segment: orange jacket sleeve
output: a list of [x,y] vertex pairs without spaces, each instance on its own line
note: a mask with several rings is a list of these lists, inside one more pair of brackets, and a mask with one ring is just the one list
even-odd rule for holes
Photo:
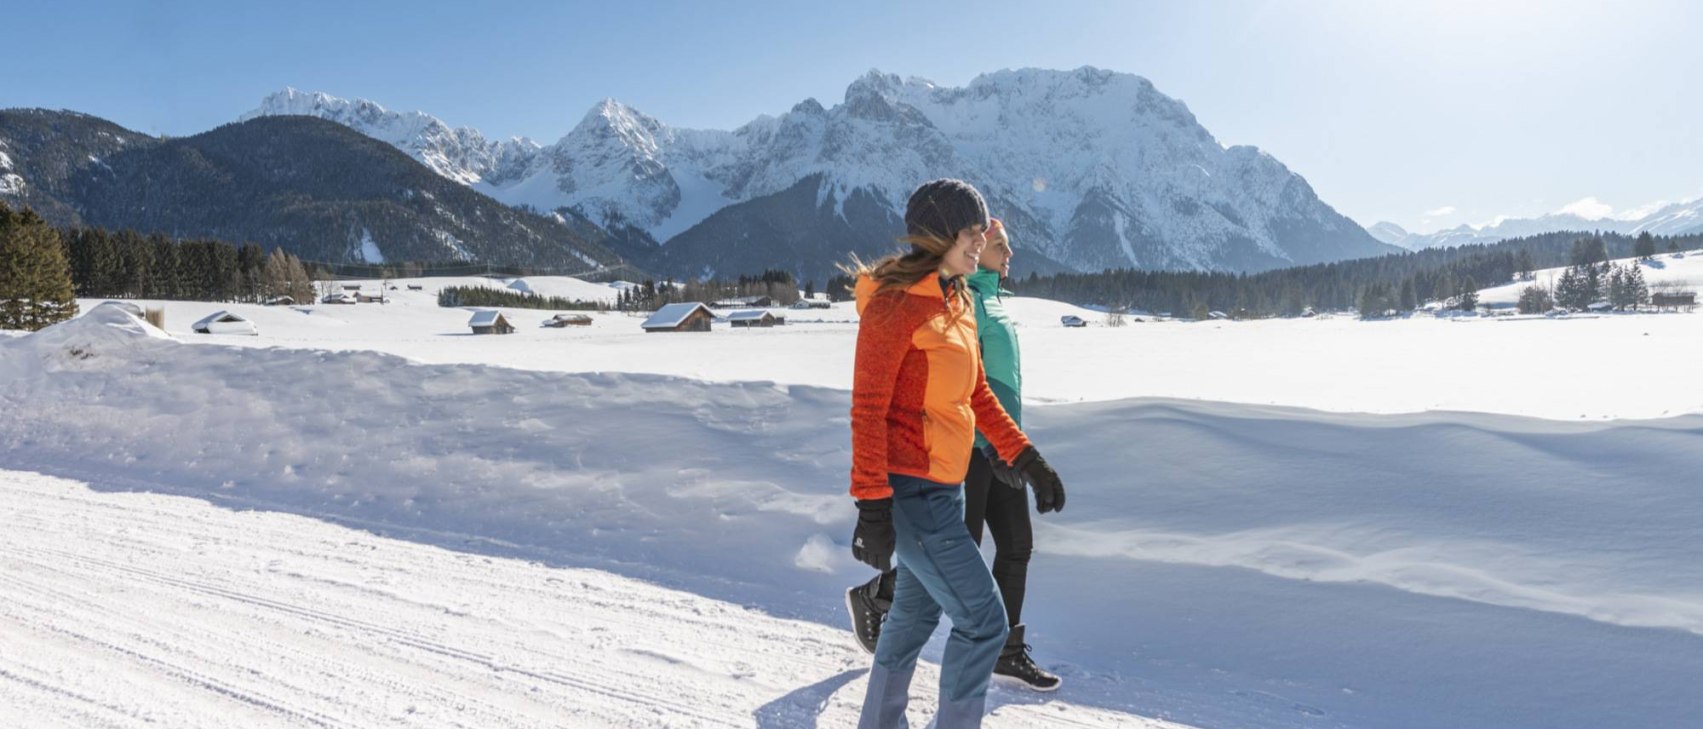
[[910,344],[911,332],[903,324],[901,307],[903,295],[877,294],[861,314],[855,353],[851,414],[852,448],[851,496],[858,499],[878,499],[891,497],[892,493],[888,480],[887,427],[886,419],[902,364]]
[[976,427],[995,448],[1001,458],[1010,464],[1031,443],[1004,409],[987,383],[984,370],[978,365],[975,385],[970,402],[976,418]]

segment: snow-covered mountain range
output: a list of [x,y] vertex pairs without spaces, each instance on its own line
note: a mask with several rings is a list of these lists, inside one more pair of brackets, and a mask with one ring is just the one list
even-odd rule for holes
[[1484,225],[1464,225],[1431,233],[1410,233],[1395,223],[1379,222],[1366,230],[1378,240],[1412,250],[1473,244],[1487,244],[1506,239],[1563,231],[1599,231],[1635,235],[1646,231],[1654,235],[1681,235],[1703,232],[1703,197],[1685,201],[1648,207],[1620,214],[1605,209],[1602,214],[1587,214],[1574,208],[1599,206],[1576,203],[1556,212],[1533,218],[1503,218]]
[[[245,116],[300,114],[331,119],[396,146],[443,175],[508,203],[546,211],[569,208],[612,230],[638,230],[655,242],[660,267],[696,273],[731,246],[761,247],[781,267],[803,269],[787,241],[752,241],[754,228],[769,237],[810,238],[861,237],[878,250],[900,231],[885,229],[919,180],[952,175],[976,182],[1035,262],[1090,272],[1113,266],[1158,269],[1256,270],[1392,252],[1317,197],[1305,180],[1253,146],[1223,147],[1182,104],[1140,77],[1085,67],[1072,71],[1026,69],[985,74],[959,89],[873,71],[850,84],[842,102],[829,108],[809,98],[777,117],[763,116],[732,131],[676,129],[612,99],[599,103],[567,134],[548,147],[524,138],[495,141],[470,128],[453,129],[423,112],[390,112],[375,103],[285,89]],[[692,245],[665,253],[672,242],[698,227]],[[863,212],[848,217],[846,206],[861,199]],[[794,189],[806,182],[815,186],[813,196]],[[763,199],[789,192],[786,204]],[[794,210],[802,198],[817,210]]]

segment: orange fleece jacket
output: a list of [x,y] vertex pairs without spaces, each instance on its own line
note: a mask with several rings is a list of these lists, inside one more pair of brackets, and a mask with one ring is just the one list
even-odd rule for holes
[[932,274],[906,289],[878,291],[878,284],[866,276],[859,278],[855,297],[861,317],[856,348],[851,414],[852,450],[851,496],[861,500],[891,497],[888,473],[910,475],[942,483],[961,483],[966,474],[978,427],[1005,461],[1011,462],[1030,444],[987,385],[980,358],[974,313],[958,298],[943,295],[938,274]]

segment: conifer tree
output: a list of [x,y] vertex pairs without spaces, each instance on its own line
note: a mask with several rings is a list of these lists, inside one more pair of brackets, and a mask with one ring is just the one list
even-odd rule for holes
[[1462,283],[1457,298],[1456,308],[1462,311],[1476,311],[1479,302],[1478,285],[1472,276],[1468,275]]
[[0,202],[0,329],[17,329],[35,331],[75,316],[77,312],[69,265],[65,256],[65,248],[57,232],[30,209],[17,212]]
[[1557,304],[1564,308],[1572,310],[1584,310],[1594,299],[1594,295],[1589,286],[1582,271],[1589,267],[1573,266],[1565,269],[1556,286],[1554,297]]
[[1647,231],[1643,231],[1638,236],[1634,245],[1634,254],[1639,258],[1645,260],[1652,258],[1656,252],[1656,245],[1653,236]]
[[1627,305],[1635,310],[1640,306],[1647,304],[1650,300],[1650,290],[1638,264],[1632,263],[1627,266],[1624,276],[1625,293]]
[[1628,290],[1625,269],[1620,266],[1611,266],[1609,273],[1605,278],[1606,282],[1606,297],[1611,306],[1617,309],[1621,309],[1628,305]]
[[1518,311],[1522,314],[1533,314],[1544,313],[1553,308],[1553,301],[1549,291],[1542,286],[1533,284],[1522,289],[1518,302]]
[[285,254],[285,259],[287,266],[288,295],[298,304],[314,303],[315,298],[314,286],[312,278],[299,258],[291,254]]
[[1446,307],[1453,304],[1452,298],[1457,292],[1457,286],[1449,270],[1445,268],[1439,272],[1433,284],[1432,295],[1440,304]]

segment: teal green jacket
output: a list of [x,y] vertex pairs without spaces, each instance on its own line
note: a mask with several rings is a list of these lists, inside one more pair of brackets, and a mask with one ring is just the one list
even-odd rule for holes
[[[1014,326],[1003,306],[998,273],[991,269],[977,267],[977,271],[966,278],[975,307],[977,334],[981,350],[984,371],[991,390],[1010,417],[1021,427],[1021,374],[1019,345]],[[988,443],[978,430],[974,442],[979,449]]]

